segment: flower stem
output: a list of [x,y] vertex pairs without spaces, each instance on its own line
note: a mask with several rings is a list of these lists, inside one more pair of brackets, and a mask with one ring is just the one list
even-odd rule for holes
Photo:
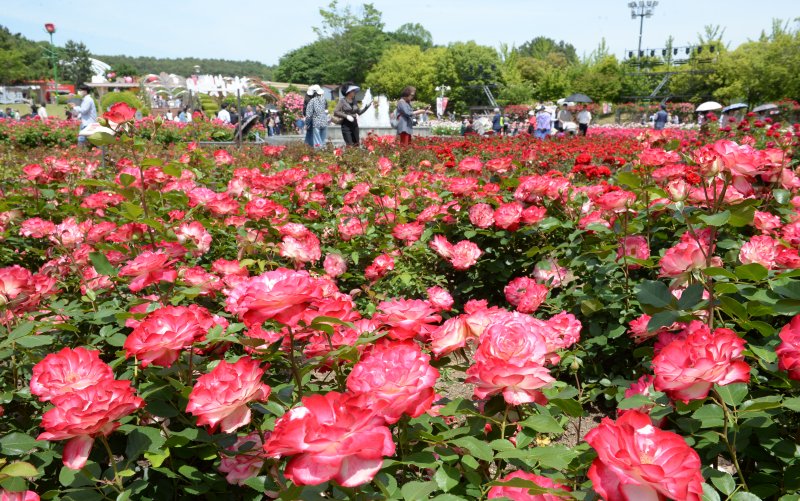
[[117,469],[116,460],[108,442],[107,438],[103,435],[101,435],[100,438],[104,446],[109,458],[109,461],[112,467],[114,474],[114,483],[117,487],[121,493],[124,489],[123,485]]

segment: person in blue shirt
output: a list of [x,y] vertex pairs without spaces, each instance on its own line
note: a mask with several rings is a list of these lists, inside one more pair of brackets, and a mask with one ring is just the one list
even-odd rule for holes
[[659,111],[655,114],[654,128],[657,130],[663,130],[668,120],[668,113],[666,112],[666,108],[664,104],[661,104]]

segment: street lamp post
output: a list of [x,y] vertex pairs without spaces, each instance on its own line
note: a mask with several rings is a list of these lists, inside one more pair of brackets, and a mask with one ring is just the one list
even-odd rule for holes
[[658,1],[651,1],[639,0],[638,2],[634,1],[629,2],[628,6],[631,10],[631,18],[635,20],[638,16],[640,19],[640,25],[638,46],[637,53],[637,57],[641,58],[642,54],[641,48],[642,44],[643,20],[646,16],[648,18],[652,17],[655,8],[658,4]]
[[52,23],[45,23],[44,27],[46,31],[50,37],[50,45],[51,43],[50,54],[53,67],[54,80],[55,98],[51,94],[51,99],[54,105],[58,103],[58,92],[59,86],[58,82],[57,61],[57,56],[55,46],[53,40],[53,36],[56,31],[56,26]]

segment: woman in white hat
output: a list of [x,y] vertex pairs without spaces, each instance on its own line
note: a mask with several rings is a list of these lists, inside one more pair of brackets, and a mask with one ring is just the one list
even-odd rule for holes
[[343,96],[339,101],[334,111],[334,123],[338,120],[341,125],[342,136],[347,146],[359,146],[359,137],[358,116],[364,113],[372,104],[371,102],[366,104],[362,109],[359,109],[356,99],[356,94],[361,89],[350,81],[342,86],[342,90]]
[[306,106],[305,111],[305,120],[307,129],[312,135],[309,139],[308,131],[306,135],[306,143],[318,148],[325,145],[327,138],[328,115],[327,110],[327,105],[322,88],[315,84],[308,88],[307,95],[311,97]]

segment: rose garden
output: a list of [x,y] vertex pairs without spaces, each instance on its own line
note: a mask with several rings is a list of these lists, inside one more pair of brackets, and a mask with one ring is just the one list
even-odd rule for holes
[[[800,178],[796,172],[799,128],[748,117],[731,127],[700,130],[592,129],[587,137],[548,138],[514,137],[417,138],[409,148],[397,147],[393,137],[367,137],[363,148],[311,150],[304,145],[224,147],[198,145],[214,126],[201,122],[184,126],[183,136],[164,140],[166,123],[133,120],[133,110],[120,103],[105,114],[115,132],[91,137],[100,147],[79,148],[69,140],[27,145],[18,131],[3,131],[0,215],[0,485],[5,500],[37,495],[44,499],[433,499],[782,500],[797,499],[800,485]],[[39,123],[38,137],[56,137],[71,124]]]

